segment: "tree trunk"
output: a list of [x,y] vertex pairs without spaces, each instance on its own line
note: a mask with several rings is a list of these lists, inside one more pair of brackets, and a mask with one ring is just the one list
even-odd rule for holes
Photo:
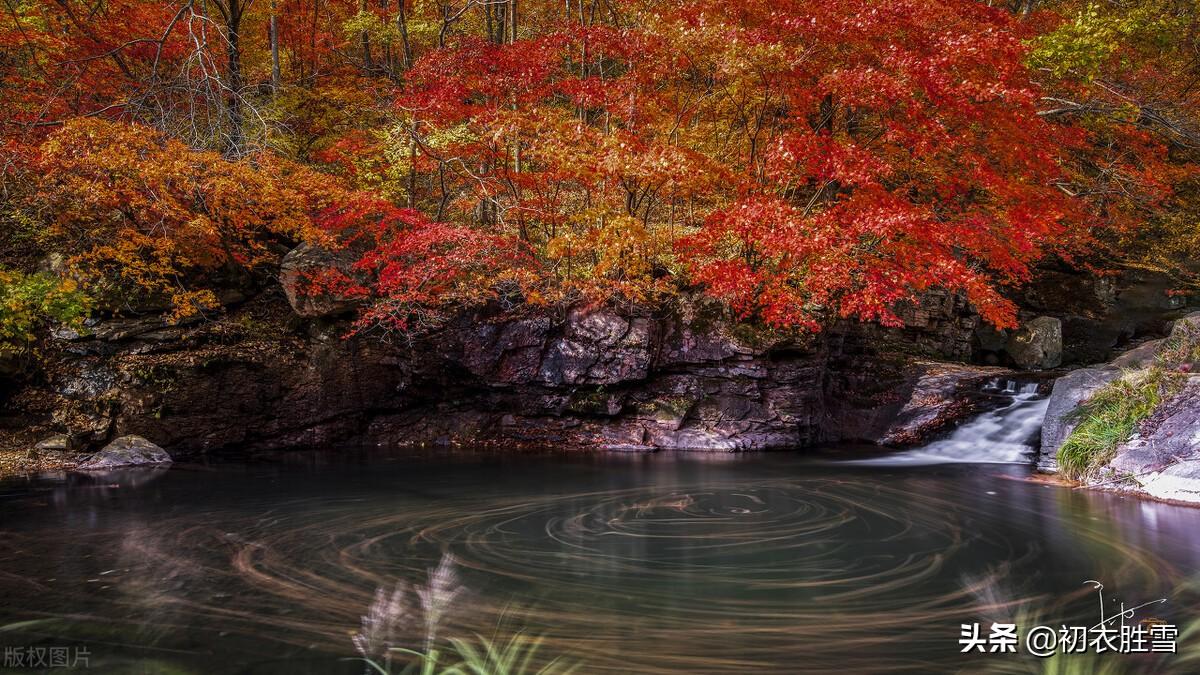
[[408,32],[406,5],[408,0],[398,0],[398,7],[397,24],[401,37],[403,50],[402,57],[402,67],[405,71],[410,68],[412,64],[412,55]]
[[244,143],[244,115],[242,97],[243,81],[240,42],[240,27],[244,7],[239,0],[228,0],[226,19],[228,72],[229,77],[227,102],[230,127],[226,150],[226,155],[235,156],[241,153]]
[[272,0],[271,7],[271,13],[269,19],[269,40],[271,56],[271,79],[273,92],[278,92],[281,82],[280,58],[279,47],[278,29],[275,0]]
[[[364,70],[369,71],[373,68],[369,33],[364,30],[361,34],[362,56]],[[360,13],[367,13],[367,0],[360,0],[359,9]]]
[[518,5],[517,0],[509,0],[509,10],[508,8],[510,32],[509,39],[509,44],[513,44],[517,39],[517,19]]

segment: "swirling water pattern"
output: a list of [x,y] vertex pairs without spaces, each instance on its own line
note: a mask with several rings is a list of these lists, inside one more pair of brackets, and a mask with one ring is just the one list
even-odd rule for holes
[[117,672],[248,673],[360,672],[338,658],[354,655],[349,641],[377,588],[421,580],[445,553],[453,556],[470,593],[446,621],[448,633],[490,632],[500,617],[519,611],[528,630],[546,636],[545,652],[580,658],[589,672],[935,672],[974,668],[958,652],[959,623],[1038,615],[1053,623],[1092,614],[1087,579],[1100,579],[1131,602],[1168,596],[1168,616],[1184,624],[1197,603],[1187,584],[1200,562],[1200,546],[1191,540],[1200,512],[1030,482],[1018,467],[862,468],[815,462],[795,455],[489,458],[348,460],[346,455],[312,454],[308,464],[179,467],[158,475],[137,473],[5,486],[0,503],[0,626],[31,622],[0,634],[4,644],[88,645],[93,666]]

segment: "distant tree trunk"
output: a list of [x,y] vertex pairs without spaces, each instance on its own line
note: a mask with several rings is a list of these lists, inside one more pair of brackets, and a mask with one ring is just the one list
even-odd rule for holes
[[515,43],[517,39],[517,31],[518,5],[517,0],[509,0],[509,7],[508,11],[509,17],[510,34],[509,39],[509,44]]
[[414,139],[410,148],[410,154],[409,159],[410,163],[408,180],[409,184],[408,189],[408,207],[412,209],[416,209],[417,172],[416,166],[417,154],[417,145]]
[[[362,56],[364,70],[370,71],[372,68],[372,59],[369,32],[365,30],[361,34]],[[360,0],[359,7],[360,14],[367,12],[367,0]]]
[[488,3],[484,5],[485,11],[485,28],[489,41],[495,44],[510,44],[515,42],[517,34],[516,18],[517,6],[516,0],[508,0],[502,3]]
[[247,5],[254,0],[214,0],[212,4],[220,14],[224,24],[227,67],[227,81],[224,85],[224,97],[229,126],[224,145],[224,153],[234,157],[242,152],[245,140],[244,131],[244,106],[242,96],[244,84],[242,70],[241,37],[241,25]]
[[495,28],[494,13],[491,3],[484,4],[485,22],[485,29],[488,42],[496,43],[497,32]]
[[398,14],[396,19],[402,43],[402,69],[406,70],[410,68],[412,64],[412,55],[410,42],[408,33],[406,4],[408,0],[398,0]]
[[226,16],[228,73],[229,77],[229,91],[227,96],[230,127],[226,153],[232,156],[240,153],[244,145],[244,115],[242,93],[244,87],[240,43],[241,23],[245,7],[241,0],[227,0],[228,11]]
[[272,68],[271,73],[272,88],[273,92],[278,92],[281,82],[280,56],[277,17],[276,12],[276,1],[272,0],[269,21],[269,38],[271,57],[271,64]]

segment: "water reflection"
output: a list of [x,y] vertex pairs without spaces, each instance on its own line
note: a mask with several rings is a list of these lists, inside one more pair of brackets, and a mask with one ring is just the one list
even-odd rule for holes
[[1098,578],[1131,600],[1170,597],[1167,617],[1186,624],[1196,603],[1185,582],[1200,562],[1194,537],[1199,511],[1028,482],[1017,467],[863,468],[814,463],[792,455],[738,457],[674,456],[497,458],[483,455],[450,461],[376,458],[359,463],[317,454],[307,466],[297,454],[292,465],[232,466],[6,486],[0,493],[0,591],[5,598],[0,624],[33,619],[50,620],[18,635],[22,642],[90,644],[93,663],[167,663],[183,672],[359,672],[337,659],[355,654],[351,639],[379,590],[421,584],[447,552],[455,558],[463,586],[472,589],[467,610],[445,620],[447,632],[489,631],[513,604],[529,607],[530,628],[546,637],[546,652],[571,654],[587,663],[587,672],[697,672],[796,671],[926,672],[970,667],[957,648],[959,623],[1036,611],[1060,621],[1090,609],[1082,581]]

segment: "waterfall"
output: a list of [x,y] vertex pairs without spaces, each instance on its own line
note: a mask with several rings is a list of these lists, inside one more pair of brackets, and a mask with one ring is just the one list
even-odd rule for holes
[[1042,426],[1049,400],[1037,397],[1038,384],[1020,384],[1011,380],[1003,381],[995,380],[985,387],[985,391],[1011,396],[1011,403],[980,415],[959,427],[947,437],[918,448],[884,457],[855,463],[872,464],[988,463],[1028,463],[1033,461],[1037,434]]

